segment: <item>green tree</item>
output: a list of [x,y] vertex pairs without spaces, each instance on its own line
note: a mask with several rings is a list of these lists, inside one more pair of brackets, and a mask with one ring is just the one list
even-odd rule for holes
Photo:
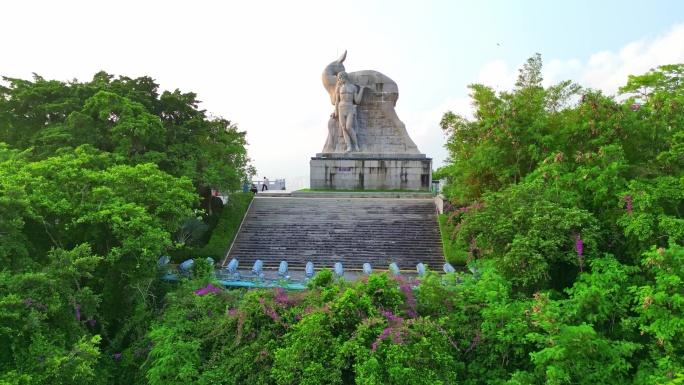
[[571,285],[577,273],[582,269],[585,260],[591,257],[598,238],[598,224],[590,213],[575,206],[575,198],[570,194],[558,195],[552,190],[548,191],[548,183],[538,180],[508,187],[504,190],[485,194],[481,203],[463,207],[454,213],[453,240],[470,259],[479,258],[492,259],[500,272],[519,288],[531,293],[537,290],[552,287],[558,289]]
[[91,279],[102,258],[92,254],[89,247],[83,243],[72,250],[54,249],[50,252],[51,261],[42,272],[13,274],[4,269],[0,275],[0,340],[5,348],[0,353],[0,371],[11,377],[24,377],[39,383],[52,383],[67,384],[78,382],[92,384],[104,382],[95,374],[101,354],[98,346],[102,338],[97,334],[101,297],[85,284]]
[[26,154],[13,150],[9,150],[5,144],[0,143],[0,264],[12,270],[26,268],[32,263],[29,257],[29,243],[22,230],[24,226],[28,208],[28,199],[22,184],[18,183],[17,176],[25,164]]
[[117,77],[100,71],[88,82],[71,82],[47,81],[35,73],[33,81],[3,77],[8,86],[0,86],[0,141],[22,150],[35,146],[34,159],[45,159],[64,146],[73,148],[87,144],[100,150],[117,154],[117,163],[136,164],[155,163],[163,170],[177,177],[188,177],[204,199],[205,208],[210,208],[211,188],[229,191],[236,190],[255,173],[246,152],[246,135],[227,119],[209,117],[204,110],[200,110],[196,94],[178,91],[158,93],[158,85],[150,77],[130,78],[123,76]]
[[546,157],[557,142],[557,132],[565,122],[563,108],[569,105],[572,98],[580,92],[581,87],[567,81],[546,89],[542,85],[542,57],[538,54],[526,61],[521,69],[513,90],[497,92],[490,87],[479,84],[469,85],[474,113],[474,121],[449,111],[445,113],[440,123],[447,136],[446,147],[450,154],[448,167],[452,181],[448,191],[450,198],[468,200],[477,199],[486,191],[495,191],[509,184],[516,184],[537,167],[537,163]]
[[684,303],[684,248],[672,242],[667,248],[655,247],[644,253],[641,263],[643,271],[646,275],[647,281],[629,288],[633,296],[632,310],[637,314],[635,325],[639,332],[646,337],[646,343],[648,347],[648,355],[641,363],[643,371],[637,375],[641,382],[667,381],[676,373],[681,373],[684,366],[684,324],[682,311]]

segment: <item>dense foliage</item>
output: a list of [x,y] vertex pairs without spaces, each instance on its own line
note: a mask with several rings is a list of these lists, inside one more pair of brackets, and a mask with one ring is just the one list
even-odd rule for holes
[[[439,275],[433,272],[413,281],[378,273],[352,284],[335,281],[330,271],[321,271],[305,292],[290,292],[279,287],[247,291],[228,291],[215,286],[210,279],[187,281],[168,298],[168,305],[148,336],[151,348],[145,358],[128,351],[118,364],[136,367],[145,363],[145,379],[154,384],[178,383],[331,384],[357,383],[364,384],[556,384],[642,384],[663,382],[681,370],[679,341],[678,311],[666,311],[666,304],[682,290],[672,277],[682,278],[681,267],[674,275],[660,269],[623,266],[612,255],[589,260],[587,269],[565,293],[539,292],[529,296],[517,292],[513,283],[497,273],[491,261],[482,261],[477,274]],[[643,261],[669,259],[681,266],[684,249],[677,247],[645,256]],[[634,281],[639,273],[653,278],[659,286],[640,285]],[[663,290],[657,300],[652,291]],[[671,282],[662,282],[665,274]]]
[[204,207],[210,209],[211,188],[227,191],[236,191],[254,172],[245,151],[245,132],[241,132],[228,120],[206,116],[206,111],[198,109],[199,102],[195,93],[183,93],[179,90],[159,92],[159,85],[150,77],[131,78],[99,72],[88,82],[47,80],[35,74],[33,81],[3,77],[6,85],[0,85],[0,140],[19,150],[32,149],[30,160],[41,160],[54,155],[60,148],[75,148],[86,145],[111,154],[118,164],[131,165],[153,163],[162,171],[174,176],[188,178],[204,199]]
[[134,79],[99,73],[87,83],[50,81],[35,75],[32,81],[7,78],[0,85],[0,346],[0,383],[113,383],[122,378],[111,366],[119,351],[141,343],[163,302],[165,290],[156,267],[158,258],[169,250],[183,247],[192,237],[175,238],[188,223],[201,223],[200,216],[211,217],[211,189],[234,191],[254,173],[245,151],[245,134],[227,120],[208,117],[198,106],[195,93],[157,92],[158,85],[148,77]]
[[235,189],[251,172],[244,150],[244,135],[226,120],[208,118],[197,108],[194,94],[158,93],[152,79],[115,78],[101,72],[89,83],[7,79],[0,93],[0,343],[0,383],[257,384],[677,384],[684,378],[684,198],[684,65],[661,66],[642,75],[630,77],[617,98],[569,82],[543,87],[541,57],[528,59],[513,90],[498,92],[484,85],[472,84],[473,119],[446,112],[442,121],[451,158],[438,174],[448,179],[446,214],[441,221],[449,261],[468,266],[473,273],[428,274],[413,280],[376,273],[354,283],[338,282],[330,271],[320,271],[304,292],[275,287],[251,290],[227,290],[215,281],[207,261],[198,257],[190,279],[166,285],[156,267],[157,257],[175,247],[178,258],[224,250],[252,196],[235,194],[216,221],[207,193],[208,188]]
[[[231,244],[239,229],[243,218],[253,198],[253,194],[248,193],[246,194],[231,194],[228,198],[219,215],[217,223],[205,245],[198,247],[193,247],[194,243],[185,242],[186,246],[169,252],[172,260],[179,263],[194,256],[211,257],[215,260],[221,259],[228,252],[227,248]],[[192,223],[204,223],[199,221]],[[188,240],[192,240],[191,236]]]
[[[481,84],[471,85],[474,120],[447,111],[442,120],[451,161],[439,171],[451,181],[445,193],[451,208],[443,226],[453,262],[486,261],[511,284],[518,295],[543,299],[543,307],[551,312],[546,318],[547,353],[531,353],[532,362],[545,363],[545,383],[629,383],[646,384],[666,382],[684,371],[684,345],[679,337],[684,324],[677,320],[682,308],[682,247],[684,231],[684,82],[684,65],[664,65],[639,76],[630,76],[617,99],[566,81],[545,88],[542,84],[542,60],[538,54],[523,66],[513,91],[498,92]],[[556,347],[563,332],[584,343],[589,339],[600,338],[603,342],[591,349],[609,348],[612,353],[577,367],[579,346]],[[516,383],[537,383],[542,379],[531,377],[529,369],[521,367],[511,378]],[[622,368],[623,375],[605,373],[601,368]],[[540,345],[544,340],[525,338]]]

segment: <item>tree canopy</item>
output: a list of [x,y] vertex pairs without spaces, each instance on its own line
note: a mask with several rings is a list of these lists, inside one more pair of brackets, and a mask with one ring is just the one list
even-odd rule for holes
[[159,85],[150,77],[131,78],[99,72],[88,82],[47,80],[34,73],[33,81],[4,77],[5,86],[0,85],[0,140],[19,150],[31,149],[29,159],[36,160],[48,158],[61,148],[75,148],[84,145],[112,154],[117,164],[133,165],[153,162],[162,171],[176,177],[187,177],[204,199],[205,208],[209,208],[210,188],[233,192],[254,174],[245,148],[247,144],[244,131],[239,131],[236,125],[225,119],[209,117],[204,110],[200,110],[196,93],[183,93],[179,90],[159,92]]
[[4,77],[0,90],[0,340],[4,348],[0,355],[0,383],[111,383],[119,380],[110,364],[116,352],[142,340],[161,305],[166,291],[156,261],[169,250],[184,245],[174,236],[180,224],[203,217],[203,208],[211,208],[211,188],[230,192],[238,189],[254,172],[246,152],[246,133],[226,119],[206,116],[194,93],[158,92],[159,86],[149,76],[133,79],[99,72],[88,82],[47,80],[35,74],[31,81]]
[[[675,335],[682,324],[673,320],[681,306],[681,255],[684,227],[684,148],[681,144],[684,133],[684,65],[662,65],[642,75],[631,75],[616,97],[566,81],[543,87],[541,55],[535,55],[522,67],[513,91],[498,92],[481,84],[470,85],[474,111],[473,120],[447,111],[441,120],[451,160],[439,172],[451,181],[444,194],[450,203],[443,230],[449,233],[447,248],[452,263],[487,262],[508,280],[519,294],[543,299],[542,309],[553,303],[559,307],[539,325],[546,325],[543,339],[529,341],[546,347],[544,352],[529,353],[533,362],[546,363],[545,383],[583,383],[560,365],[571,365],[563,350],[547,343],[557,343],[561,334],[572,329],[579,340],[601,338],[616,354],[633,356],[631,360],[603,357],[607,365],[627,366],[629,375],[621,382],[616,378],[584,378],[589,383],[663,383],[674,378],[683,368],[681,341]],[[518,383],[536,383],[542,380],[527,369],[520,369],[511,378]],[[588,363],[580,371],[600,371]],[[580,317],[561,323],[559,316]]]
[[[414,280],[378,272],[351,284],[335,278],[329,270],[320,271],[300,293],[274,287],[252,290],[227,290],[217,282],[206,259],[198,258],[190,276],[173,285],[164,282],[156,261],[161,254],[187,243],[197,246],[216,219],[206,214],[208,188],[233,191],[253,172],[245,152],[245,136],[229,120],[206,117],[193,93],[162,92],[150,77],[134,79],[99,73],[89,83],[48,81],[36,75],[32,81],[6,78],[0,90],[0,347],[0,383],[237,384],[675,384],[684,382],[684,133],[684,65],[664,65],[628,78],[616,97],[566,81],[545,87],[540,54],[526,61],[512,90],[498,91],[481,84],[470,84],[474,115],[470,118],[447,111],[441,121],[450,158],[438,174],[449,181],[444,193],[447,208],[441,219],[446,258],[461,271],[438,275],[436,267]],[[233,232],[252,195],[236,195],[216,227],[223,235]],[[221,240],[212,237],[211,249],[222,250]]]

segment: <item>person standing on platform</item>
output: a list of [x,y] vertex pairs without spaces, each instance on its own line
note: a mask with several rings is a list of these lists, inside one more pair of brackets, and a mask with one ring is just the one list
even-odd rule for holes
[[264,177],[262,189],[262,191],[267,190],[268,190],[268,185],[269,181],[268,180],[266,177]]

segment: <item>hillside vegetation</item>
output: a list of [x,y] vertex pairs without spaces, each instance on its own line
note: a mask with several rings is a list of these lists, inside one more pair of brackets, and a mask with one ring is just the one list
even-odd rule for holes
[[436,173],[449,180],[445,195],[449,205],[441,223],[450,262],[467,266],[472,273],[437,274],[438,266],[414,281],[379,273],[354,283],[339,282],[330,271],[319,271],[306,291],[292,292],[281,289],[228,290],[215,281],[204,258],[198,258],[191,277],[174,284],[164,283],[156,266],[159,256],[170,253],[180,258],[221,254],[251,196],[238,197],[225,209],[210,198],[212,188],[233,192],[254,173],[245,152],[245,135],[227,120],[206,117],[192,93],[164,92],[149,78],[132,79],[99,73],[88,83],[9,79],[0,88],[0,347],[0,383],[120,384],[681,384],[684,366],[684,64],[662,66],[630,78],[615,97],[567,81],[544,87],[540,55],[527,60],[512,91],[498,91],[480,84],[469,85],[474,111],[472,119],[446,111],[441,122],[451,159]]

